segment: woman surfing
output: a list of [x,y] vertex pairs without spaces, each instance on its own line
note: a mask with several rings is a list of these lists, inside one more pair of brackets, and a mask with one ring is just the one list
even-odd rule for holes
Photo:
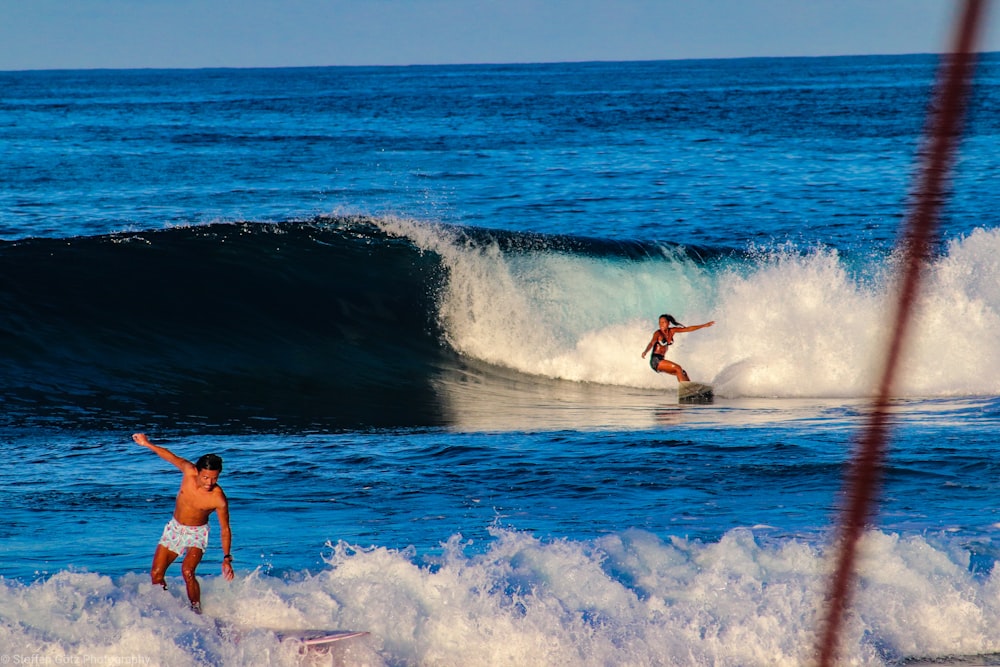
[[659,317],[659,328],[654,331],[652,338],[642,354],[643,359],[652,348],[652,354],[649,361],[652,370],[673,375],[677,378],[678,382],[690,381],[688,374],[680,365],[665,358],[669,346],[673,343],[674,334],[694,331],[714,325],[714,320],[703,324],[685,327],[675,320],[671,314],[664,314]]

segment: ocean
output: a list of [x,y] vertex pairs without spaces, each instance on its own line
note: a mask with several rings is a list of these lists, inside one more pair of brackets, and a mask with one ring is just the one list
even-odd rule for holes
[[[913,55],[609,63],[330,68],[0,72],[0,499],[0,659],[6,664],[281,665],[803,665],[812,661],[825,603],[846,468],[876,389],[895,296],[896,244],[912,200],[938,57]],[[1000,652],[1000,436],[1000,188],[1000,54],[981,56],[964,132],[902,368],[877,516],[863,536],[856,591],[840,640],[843,665],[898,665],[919,657]],[[147,570],[181,478],[176,469],[130,439],[136,431],[190,460],[217,452],[232,519],[235,580],[223,579],[217,521],[200,571],[204,616],[189,612],[178,563],[168,571],[168,592],[151,587]],[[678,335],[670,357],[716,391],[712,403],[679,404],[675,378],[653,373],[641,355],[662,313],[709,328]],[[327,653],[304,653],[277,632],[310,627],[369,631]]]

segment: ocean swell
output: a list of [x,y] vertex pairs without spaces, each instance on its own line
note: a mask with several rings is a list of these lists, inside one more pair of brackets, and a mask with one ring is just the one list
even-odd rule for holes
[[411,411],[423,412],[429,369],[447,357],[433,313],[442,274],[434,258],[418,253],[410,244],[388,238],[364,220],[343,219],[324,222],[273,224],[221,224],[67,239],[32,239],[0,245],[0,297],[4,402],[8,417],[48,411],[100,419],[123,413],[170,419],[317,419],[329,424],[393,423],[383,406],[394,403],[404,423],[412,422]]
[[[494,231],[397,218],[327,217],[302,222],[217,224],[64,239],[30,239],[0,244],[0,361],[3,411],[10,422],[54,417],[103,423],[120,419],[259,427],[306,424],[330,428],[433,426],[465,421],[456,411],[470,389],[493,399],[475,406],[477,413],[520,414],[526,395],[539,405],[575,395],[580,408],[626,404],[675,391],[670,379],[651,372],[640,355],[662,311],[689,325],[715,320],[715,327],[679,336],[670,353],[695,379],[713,383],[719,399],[866,398],[874,388],[895,290],[891,256],[853,257],[829,247],[702,248]],[[991,340],[1000,323],[1000,231],[981,229],[949,243],[930,266],[898,390],[903,397],[999,395],[1000,354]]]

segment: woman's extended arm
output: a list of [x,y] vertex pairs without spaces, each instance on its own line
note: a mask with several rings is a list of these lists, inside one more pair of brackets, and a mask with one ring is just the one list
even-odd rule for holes
[[698,325],[689,326],[678,328],[671,329],[676,333],[679,332],[690,332],[694,331],[714,325],[715,321],[712,321]]

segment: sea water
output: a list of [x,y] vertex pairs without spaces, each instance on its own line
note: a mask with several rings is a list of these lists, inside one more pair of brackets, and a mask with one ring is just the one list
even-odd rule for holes
[[[823,613],[845,473],[881,369],[895,289],[896,239],[909,207],[937,63],[935,56],[377,68],[0,72],[0,443],[6,464],[0,470],[0,656],[5,664],[798,665],[811,661]],[[888,665],[913,657],[1000,651],[998,428],[1000,421],[1000,232],[996,225],[998,58],[980,59],[972,104],[900,377],[878,515],[863,537],[856,592],[841,639],[844,664]],[[189,460],[212,450],[223,457],[234,532],[235,581],[221,578],[217,522],[200,572],[205,615],[189,612],[177,564],[168,572],[168,592],[150,587],[147,570],[180,481],[176,469],[130,440],[137,430]],[[688,325],[716,321],[713,327],[678,336],[670,357],[716,389],[713,404],[678,405],[674,378],[653,374],[640,355],[664,311]],[[276,632],[307,627],[368,630],[330,653],[304,655]]]

